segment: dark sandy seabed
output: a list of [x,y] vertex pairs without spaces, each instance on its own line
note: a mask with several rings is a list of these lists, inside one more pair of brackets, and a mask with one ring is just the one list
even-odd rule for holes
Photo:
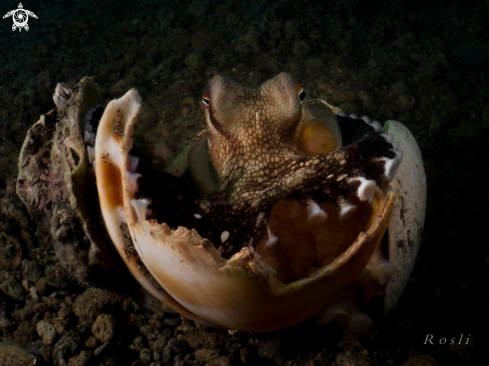
[[[0,25],[0,365],[236,365],[488,365],[489,250],[483,230],[487,226],[489,133],[489,2],[463,1],[283,1],[199,2],[84,0],[25,1],[24,6],[40,18],[29,20],[30,31],[11,32],[12,18],[1,21]],[[428,184],[428,206],[424,236],[415,268],[401,299],[373,339],[361,338],[362,345],[348,350],[336,347],[340,334],[338,325],[321,326],[312,320],[287,329],[266,333],[235,333],[197,326],[175,314],[157,315],[145,308],[134,281],[115,283],[101,279],[89,282],[73,278],[56,259],[50,236],[31,219],[15,193],[18,155],[27,131],[41,114],[53,109],[52,94],[58,81],[73,85],[84,76],[94,76],[106,101],[120,96],[131,87],[137,87],[144,100],[142,120],[136,132],[136,146],[148,147],[154,164],[164,167],[192,137],[204,117],[199,102],[207,80],[218,72],[247,84],[258,84],[281,71],[294,73],[309,96],[324,99],[350,113],[364,114],[382,121],[393,119],[402,121],[414,134],[424,155]],[[440,338],[470,338],[467,345],[423,345],[427,334]],[[18,7],[15,1],[1,1],[1,15]],[[37,324],[48,318],[57,332],[51,333]]]

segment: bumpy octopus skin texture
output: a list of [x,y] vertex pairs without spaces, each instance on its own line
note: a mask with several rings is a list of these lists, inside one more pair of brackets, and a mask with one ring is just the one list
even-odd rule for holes
[[179,208],[168,215],[157,219],[175,228],[179,226],[192,227],[220,248],[223,257],[229,257],[243,247],[256,245],[260,240],[274,238],[267,224],[272,208],[284,198],[293,198],[303,203],[314,202],[320,205],[329,202],[335,205],[339,210],[350,202],[349,195],[356,195],[363,201],[370,200],[376,187],[392,179],[399,160],[399,153],[388,140],[364,120],[336,115],[344,139],[354,142],[335,151],[321,155],[307,156],[298,146],[299,135],[304,125],[307,114],[304,91],[290,74],[282,73],[254,88],[245,87],[230,79],[218,75],[211,79],[202,101],[205,109],[206,125],[195,139],[207,138],[211,157],[218,176],[216,187],[205,199],[196,200],[175,194],[175,203],[166,195],[166,203]]

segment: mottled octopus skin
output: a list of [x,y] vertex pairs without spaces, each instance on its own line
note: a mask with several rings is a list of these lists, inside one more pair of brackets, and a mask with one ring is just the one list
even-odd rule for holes
[[192,200],[179,195],[174,205],[181,210],[161,219],[172,227],[182,226],[194,228],[221,249],[223,257],[228,257],[247,245],[255,245],[262,239],[267,239],[267,223],[272,209],[282,198],[291,197],[303,202],[308,198],[320,203],[331,202],[337,205],[342,201],[348,201],[349,194],[356,194],[362,178],[375,181],[379,185],[385,182],[383,158],[391,159],[395,157],[393,146],[362,120],[338,116],[339,127],[351,139],[356,141],[338,150],[322,155],[308,156],[297,147],[297,139],[307,114],[305,104],[299,98],[300,87],[292,76],[286,73],[282,73],[255,88],[247,88],[219,75],[210,80],[204,99],[207,125],[197,138],[209,138],[209,150],[218,175],[217,187],[203,200]]

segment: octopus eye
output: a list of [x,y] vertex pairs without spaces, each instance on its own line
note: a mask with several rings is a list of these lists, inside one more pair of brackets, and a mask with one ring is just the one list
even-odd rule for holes
[[211,92],[207,91],[203,94],[202,101],[205,109],[209,110],[210,100],[210,93]]
[[302,104],[306,98],[306,92],[305,92],[303,87],[297,84],[296,85],[297,95],[299,96],[299,100],[301,103]]

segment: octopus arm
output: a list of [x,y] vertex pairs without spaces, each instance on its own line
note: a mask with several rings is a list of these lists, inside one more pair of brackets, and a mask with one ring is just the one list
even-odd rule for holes
[[348,117],[339,115],[335,115],[342,135],[343,145],[347,145],[355,142],[360,140],[366,135],[375,135],[376,133],[375,129],[368,123],[363,119]]
[[320,202],[330,202],[347,200],[350,193],[359,197],[361,201],[371,200],[376,186],[391,180],[400,161],[400,157],[391,144],[384,137],[377,135],[368,135],[354,143],[346,146],[339,150],[327,154],[304,158],[299,165],[303,165],[307,169],[299,175],[306,177],[300,183],[296,190],[307,193]]
[[369,126],[362,122],[366,126],[364,130],[366,134],[359,140],[336,151],[321,155],[300,157],[287,163],[287,171],[280,177],[270,182],[262,189],[245,192],[246,200],[242,197],[235,201],[250,201],[248,205],[237,205],[249,211],[247,206],[256,207],[257,212],[266,212],[281,199],[290,196],[300,200],[312,199],[321,203],[330,202],[339,206],[341,202],[348,200],[350,193],[358,196],[361,201],[368,201],[373,195],[377,185],[381,185],[391,180],[400,162],[402,154],[396,151],[393,146],[383,135],[379,135]]
[[374,129],[361,120],[350,119],[351,125],[356,125],[357,132],[352,132],[363,136],[356,142],[330,153],[316,156],[300,157],[284,162],[287,168],[283,175],[266,183],[235,192],[232,197],[226,196],[222,199],[193,200],[180,197],[180,204],[182,216],[177,215],[174,219],[178,219],[178,225],[190,225],[222,249],[223,256],[230,256],[244,246],[254,245],[267,237],[267,224],[272,208],[281,200],[287,197],[293,197],[304,202],[311,199],[320,203],[330,202],[336,206],[339,210],[349,204],[349,195],[357,195],[361,201],[368,201],[373,197],[377,185],[382,185],[393,177],[400,161],[399,154],[385,137],[376,133]]

